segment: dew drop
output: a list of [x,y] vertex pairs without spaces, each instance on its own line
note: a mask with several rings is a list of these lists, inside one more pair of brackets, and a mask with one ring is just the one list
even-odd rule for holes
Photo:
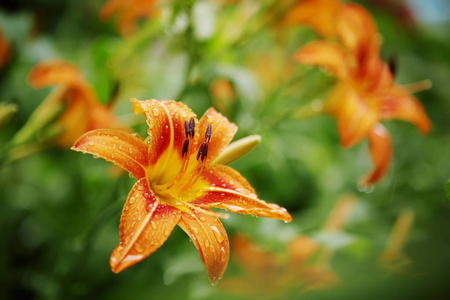
[[140,244],[136,243],[135,243],[134,247],[137,252],[143,252],[144,250],[144,249]]
[[157,226],[156,228],[156,225],[154,221],[151,221],[151,225],[154,230],[156,230]]
[[94,152],[93,157],[94,159],[98,159],[100,157],[99,154],[95,153]]
[[130,204],[136,203],[135,202],[135,198],[133,195],[131,198],[130,196],[129,203]]
[[212,286],[217,286],[218,282],[217,277],[215,277],[215,276],[211,278],[212,282],[211,283]]
[[157,108],[153,108],[152,111],[154,117],[157,117],[159,114],[159,109]]
[[119,139],[118,136],[113,136],[113,140],[114,139],[118,140]]
[[94,146],[94,141],[89,141],[89,143],[87,143],[91,146]]
[[128,151],[129,154],[133,154],[133,149],[131,148],[129,148]]
[[128,174],[130,178],[133,178],[134,177],[132,173],[130,173]]
[[210,244],[209,240],[206,240],[205,243],[205,247],[209,247],[210,245]]
[[221,243],[225,238],[216,226],[212,226],[210,227],[213,232],[219,243]]
[[87,151],[86,147],[81,147],[80,149],[83,154],[86,154],[87,152]]

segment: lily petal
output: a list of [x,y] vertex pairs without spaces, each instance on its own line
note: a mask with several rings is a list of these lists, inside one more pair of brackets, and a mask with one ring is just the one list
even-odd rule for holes
[[180,218],[180,213],[176,208],[159,203],[149,189],[145,178],[141,178],[133,187],[124,206],[119,227],[120,233],[120,243],[114,250],[111,256],[110,261],[111,268],[114,273],[118,273],[136,263],[144,259],[154,252],[165,242]]
[[[199,121],[199,135],[196,144],[199,146],[204,140],[208,125],[211,124],[211,134],[210,141],[208,147],[208,154],[206,158],[206,163],[210,163],[213,162],[231,141],[238,129],[236,124],[232,123],[225,117],[221,114],[217,112],[214,108],[209,108],[202,117]],[[198,149],[198,147],[194,148]]]
[[78,68],[72,64],[62,61],[53,60],[54,61],[41,62],[32,68],[28,76],[28,80],[30,84],[34,89],[38,89],[49,86],[60,85],[78,89],[88,101],[96,102],[96,97],[94,91],[88,85]]
[[342,147],[351,147],[363,139],[371,128],[377,123],[379,119],[377,110],[372,109],[369,105],[370,101],[368,101],[360,95],[350,86],[346,82],[341,82],[334,87],[329,97],[329,105],[328,109],[330,113],[336,116],[338,131],[341,141]]
[[[180,102],[170,101],[158,101],[153,99],[145,101],[140,101],[136,99],[130,99],[133,103],[132,110],[137,114],[142,112],[146,116],[146,120],[149,127],[148,131],[149,137],[148,143],[149,163],[152,167],[152,174],[159,174],[159,176],[165,176],[172,179],[179,169],[168,168],[169,164],[182,166],[183,154],[183,145],[187,138],[185,127],[185,121],[189,122],[192,117],[197,124],[196,115],[184,104]],[[189,151],[193,152],[192,146],[190,146]],[[154,179],[150,176],[149,180]]]
[[118,28],[122,36],[126,36],[134,33],[137,29],[137,21],[141,18],[146,17],[150,17],[152,14],[154,9],[153,8],[155,4],[156,0],[109,0],[102,8],[99,15],[100,19],[103,21],[110,19],[114,14],[118,13]]
[[272,203],[268,203],[258,198],[254,190],[245,178],[238,172],[228,166],[220,165],[211,165],[206,167],[201,176],[201,180],[199,180],[193,190],[198,191],[203,190],[204,194],[190,203],[203,207],[215,207],[225,209],[234,213],[249,214],[256,216],[266,217],[283,220],[287,222],[291,222],[292,218],[286,209]]
[[369,131],[368,135],[370,154],[372,161],[374,165],[374,169],[367,177],[364,181],[364,183],[369,184],[373,184],[379,181],[385,174],[389,168],[392,157],[392,145],[390,136],[388,132],[385,127],[378,123]]
[[295,60],[300,63],[319,66],[325,68],[335,76],[342,79],[347,77],[349,70],[349,59],[347,51],[341,45],[329,42],[320,41],[316,41],[307,44],[298,50],[295,54]]
[[305,24],[313,28],[318,33],[323,36],[334,36],[336,32],[336,27],[335,23],[336,17],[342,5],[339,0],[303,0],[298,2],[295,6],[291,8],[284,18],[284,22],[287,24]]
[[421,103],[414,97],[409,94],[405,89],[400,86],[396,86],[391,89],[388,96],[382,99],[381,110],[381,115],[383,119],[398,119],[409,122],[415,125],[422,134],[427,134],[431,128],[431,124]]
[[87,102],[81,101],[75,101],[69,101],[64,111],[58,119],[58,123],[64,130],[63,134],[62,134],[57,138],[56,143],[61,146],[66,147],[70,147],[82,134],[86,132],[89,127],[89,121],[86,117],[86,112],[89,111]]
[[182,213],[181,219],[179,220],[178,224],[189,236],[199,252],[201,258],[206,268],[209,278],[212,283],[217,282],[222,276],[226,269],[229,258],[229,241],[225,230],[222,224],[218,218],[212,215],[196,211],[191,212],[193,213]]
[[380,43],[377,27],[370,13],[361,5],[353,3],[350,3],[342,6],[337,24],[337,30],[340,38],[345,47],[352,52],[357,62],[357,67],[364,69],[360,72],[365,73],[375,71],[379,68],[378,63],[379,59]]
[[115,164],[120,167],[129,172],[137,179],[145,177],[146,172],[145,170],[148,166],[148,149],[144,142],[140,139],[126,132],[116,130],[102,129],[90,131],[82,135],[75,143],[71,149],[79,152],[92,154],[95,157],[100,157]]

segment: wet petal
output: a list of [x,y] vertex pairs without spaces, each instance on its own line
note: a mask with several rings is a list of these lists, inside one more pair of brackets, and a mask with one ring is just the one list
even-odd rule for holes
[[200,179],[192,189],[195,191],[200,191],[204,194],[190,202],[203,207],[215,207],[225,209],[234,213],[247,214],[264,217],[279,219],[290,222],[292,218],[286,209],[272,203],[268,203],[258,198],[254,190],[243,176],[238,172],[228,166],[220,165],[209,165],[203,172]]
[[[192,117],[197,124],[196,116],[187,106],[182,103],[173,101],[161,101],[153,100],[141,101],[134,99],[130,99],[133,103],[132,110],[137,114],[141,112],[146,116],[146,121],[149,127],[148,131],[149,137],[148,139],[149,163],[152,167],[152,174],[158,174],[158,176],[164,176],[168,178],[173,178],[178,171],[178,168],[170,168],[171,165],[178,166],[182,166],[183,156],[183,146],[187,138],[185,127],[185,122],[190,121]],[[187,155],[194,152],[192,140]],[[155,179],[150,175],[149,180]],[[161,178],[160,182],[165,182]]]
[[180,213],[176,208],[159,203],[149,189],[145,178],[141,178],[134,186],[129,194],[123,209],[119,227],[120,233],[120,243],[114,250],[111,256],[110,261],[111,268],[114,273],[118,273],[136,263],[146,258],[160,247],[167,239],[180,218]]
[[426,134],[428,133],[431,127],[431,123],[427,116],[423,107],[419,101],[408,93],[405,89],[399,86],[395,86],[389,91],[389,95],[382,99],[381,110],[382,119],[398,119],[409,122],[415,125],[421,133]]
[[182,213],[181,219],[179,220],[178,224],[189,236],[199,252],[201,258],[206,268],[209,278],[212,283],[217,282],[222,276],[226,269],[229,258],[229,241],[225,230],[217,217],[197,211],[190,213]]
[[364,183],[369,184],[373,184],[379,181],[386,173],[389,168],[392,157],[392,145],[390,136],[387,130],[381,124],[377,123],[369,132],[368,137],[369,141],[370,155],[374,166],[374,170],[370,173],[364,181]]
[[295,55],[295,60],[300,63],[319,66],[325,68],[335,76],[339,78],[345,78],[348,74],[350,66],[347,52],[341,45],[329,42],[320,41],[316,41],[307,44],[298,50]]
[[92,154],[95,157],[100,157],[117,165],[132,174],[137,179],[144,177],[146,172],[145,170],[148,166],[148,149],[144,142],[137,137],[123,131],[103,129],[95,130],[86,133],[79,138],[71,149],[79,152]]
[[230,122],[226,117],[219,113],[213,108],[209,108],[202,117],[199,122],[198,138],[195,144],[197,145],[196,149],[198,149],[204,140],[208,125],[211,124],[211,135],[206,158],[205,162],[208,164],[214,161],[225,148],[229,144],[233,138],[238,129],[236,124]]
[[332,36],[336,34],[336,17],[341,7],[340,1],[336,0],[303,0],[298,2],[295,6],[291,8],[284,18],[284,22],[287,24],[304,24],[309,26],[322,36]]

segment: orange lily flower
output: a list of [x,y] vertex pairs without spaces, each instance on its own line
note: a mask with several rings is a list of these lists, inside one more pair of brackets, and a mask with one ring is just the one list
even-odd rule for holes
[[395,84],[388,65],[379,58],[380,43],[376,26],[369,13],[361,6],[354,4],[347,4],[341,8],[340,15],[337,21],[338,32],[342,45],[332,42],[318,41],[312,42],[303,47],[296,53],[295,58],[297,62],[324,67],[338,79],[337,83],[330,93],[325,108],[327,112],[336,117],[341,142],[344,147],[350,147],[361,141],[364,137],[368,137],[371,157],[375,168],[364,181],[367,184],[372,184],[380,180],[388,169],[392,154],[391,140],[387,131],[379,122],[383,120],[398,119],[413,123],[421,133],[426,134],[430,130],[431,124],[420,102],[410,94],[406,88]]
[[283,20],[285,24],[289,25],[300,24],[304,24],[314,29],[319,34],[325,37],[336,35],[336,27],[333,21],[339,13],[342,3],[337,0],[300,0],[288,11]]
[[279,219],[289,222],[293,219],[286,210],[275,204],[267,203],[259,199],[250,185],[239,173],[228,166],[213,164],[215,160],[232,139],[238,127],[212,108],[206,111],[203,117],[198,121],[195,114],[185,105],[179,102],[150,100],[142,101],[131,99],[133,103],[132,110],[137,114],[142,112],[146,116],[149,136],[145,142],[131,134],[115,130],[105,129],[90,131],[79,138],[71,149],[99,157],[122,167],[138,180],[130,192],[123,209],[120,227],[120,242],[111,255],[110,264],[113,272],[117,273],[144,259],[154,252],[165,242],[175,225],[179,225],[189,236],[198,250],[211,282],[218,281],[227,267],[229,256],[229,243],[227,235],[218,217],[222,214],[210,211],[210,207],[226,209],[232,212]]
[[2,32],[0,29],[0,69],[6,64],[9,58],[10,52],[10,46],[9,44],[4,37]]
[[137,31],[137,21],[142,18],[148,18],[153,15],[155,10],[154,7],[157,0],[109,0],[102,8],[99,15],[101,20],[105,21],[109,19],[116,13],[118,14],[118,27],[119,31],[122,36],[126,36],[131,34]]
[[59,90],[57,90],[54,97],[48,98],[50,102],[42,105],[53,106],[57,106],[66,100],[67,106],[57,122],[65,131],[57,138],[56,142],[59,146],[66,147],[70,147],[77,138],[82,134],[88,131],[98,128],[110,128],[129,131],[127,127],[121,124],[112,113],[110,109],[100,104],[94,91],[91,86],[87,83],[78,69],[73,65],[69,63],[61,61],[51,61],[40,63],[33,67],[28,76],[28,80],[31,86],[36,89],[54,85],[60,85],[64,87]]

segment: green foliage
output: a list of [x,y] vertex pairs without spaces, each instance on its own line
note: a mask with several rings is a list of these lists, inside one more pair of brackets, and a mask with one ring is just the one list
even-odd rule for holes
[[[426,24],[417,24],[417,28],[404,29],[394,16],[380,9],[369,6],[383,36],[383,54],[397,53],[399,60],[397,82],[403,84],[430,78],[434,88],[417,94],[432,122],[432,131],[426,136],[420,135],[412,124],[395,121],[384,122],[392,137],[394,151],[393,162],[385,178],[370,193],[358,192],[357,182],[371,167],[366,140],[348,150],[340,147],[335,120],[314,110],[325,98],[335,79],[323,71],[295,64],[292,57],[296,49],[317,37],[309,28],[277,28],[281,12],[277,1],[241,1],[230,5],[219,1],[164,1],[160,17],[141,20],[135,34],[125,38],[118,35],[114,19],[104,23],[97,18],[104,1],[36,1],[8,1],[0,3],[0,28],[12,47],[10,60],[0,71],[0,270],[0,290],[4,299],[35,298],[51,299],[72,298],[118,299],[152,298],[183,299],[231,299],[219,286],[211,287],[197,251],[183,231],[177,228],[162,247],[148,258],[117,275],[111,272],[108,263],[111,252],[119,241],[118,230],[122,206],[134,182],[127,174],[117,176],[109,163],[54,146],[50,141],[61,132],[46,127],[58,112],[45,111],[51,115],[38,125],[27,123],[52,89],[32,90],[26,79],[31,68],[38,62],[50,59],[64,59],[77,65],[103,104],[113,103],[115,114],[145,138],[147,128],[142,117],[131,113],[129,99],[173,99],[187,103],[199,117],[209,107],[223,105],[211,92],[211,83],[217,79],[227,79],[234,88],[235,98],[226,103],[222,112],[240,127],[235,139],[254,134],[262,135],[262,143],[249,154],[231,165],[248,179],[260,198],[287,208],[294,218],[292,223],[235,215],[222,221],[229,235],[244,234],[285,263],[289,243],[296,235],[305,234],[336,252],[329,266],[343,281],[337,287],[303,294],[306,299],[352,298],[361,299],[437,298],[445,288],[450,258],[450,206],[443,200],[442,183],[449,179],[450,119],[448,79],[450,75],[450,45],[448,36],[435,35]],[[408,272],[399,274],[382,268],[378,261],[397,217],[403,209],[412,209],[416,215],[402,252],[412,261]],[[335,235],[322,232],[323,226],[340,195],[349,192],[356,193],[357,204],[343,231]],[[238,278],[242,273],[231,248],[231,261],[224,278]],[[14,135],[27,127],[26,147],[14,148]],[[445,195],[450,201],[450,180],[444,186]],[[22,150],[17,158],[10,159],[11,150]],[[439,26],[448,29],[448,21]]]

